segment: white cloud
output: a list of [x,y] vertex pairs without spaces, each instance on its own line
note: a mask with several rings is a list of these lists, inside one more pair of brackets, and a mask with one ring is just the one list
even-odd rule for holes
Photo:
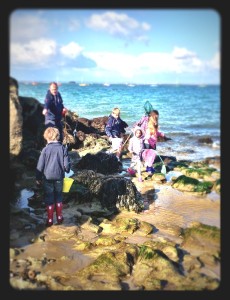
[[80,46],[76,43],[74,42],[70,42],[69,44],[60,48],[60,53],[61,53],[65,56],[71,59],[73,59],[77,57],[82,51],[84,48]]
[[38,39],[36,40],[32,40],[28,43],[23,44],[17,43],[12,43],[10,47],[10,50],[11,64],[15,65],[22,64],[30,65],[32,67],[38,65],[42,67],[47,63],[48,59],[49,59],[56,54],[56,43],[54,40],[42,39]]
[[173,57],[178,58],[176,59],[181,59],[195,57],[196,55],[195,53],[190,51],[185,48],[183,48],[175,47],[172,53]]
[[[59,48],[53,39],[37,39],[25,44],[13,43],[10,48],[11,64],[19,66],[21,64],[25,65],[29,68],[45,68],[53,64],[63,68],[68,68],[69,71],[76,69],[76,61],[73,65],[71,61],[81,56],[81,61],[78,61],[78,66],[80,62],[81,67],[77,68],[87,70],[89,66],[89,58],[91,62],[95,62],[95,66],[90,63],[90,70],[91,74],[113,74],[118,77],[128,80],[136,77],[156,75],[162,73],[168,74],[173,73],[179,74],[182,73],[198,73],[203,72],[208,69],[218,69],[220,60],[218,52],[209,62],[200,60],[195,53],[184,48],[175,47],[170,53],[158,52],[145,52],[137,55],[113,52],[96,52],[82,51],[85,49],[75,42],[71,42],[66,45]],[[85,56],[86,60],[83,59]]]
[[145,35],[146,32],[150,30],[151,26],[145,22],[141,22],[141,23],[125,14],[121,14],[110,11],[103,14],[93,14],[87,21],[86,26],[94,30],[102,30],[114,36],[121,38],[125,38],[130,40],[134,40],[145,41],[149,39]]
[[189,73],[193,73],[201,71],[206,64],[196,57],[194,53],[184,48],[181,49],[177,48],[170,53],[146,52],[136,56],[122,53],[96,52],[84,52],[85,56],[95,61],[99,69],[101,69],[112,72],[116,72],[122,76],[129,78],[143,74],[171,73],[180,73],[184,72]]

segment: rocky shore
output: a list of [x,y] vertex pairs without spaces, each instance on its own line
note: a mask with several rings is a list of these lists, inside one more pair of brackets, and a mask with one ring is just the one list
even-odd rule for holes
[[[63,194],[63,211],[64,221],[62,225],[56,225],[46,228],[45,223],[46,214],[41,190],[35,186],[35,168],[39,152],[44,144],[42,137],[44,121],[41,114],[42,106],[36,99],[18,97],[17,80],[10,79],[10,128],[11,181],[12,194],[10,214],[9,283],[11,289],[18,291],[30,290],[47,291],[201,291],[218,289],[221,281],[220,216],[220,157],[208,158],[201,162],[179,161],[174,157],[162,157],[166,166],[167,174],[161,174],[162,163],[158,158],[154,165],[156,172],[152,175],[142,170],[143,182],[139,182],[135,176],[131,177],[126,171],[130,158],[127,148],[123,148],[122,165],[117,161],[114,155],[105,153],[110,144],[104,133],[105,117],[89,120],[79,117],[70,111],[64,121],[65,135],[64,143],[69,147],[74,182],[69,192]],[[31,191],[32,195],[28,199],[28,207],[23,208],[16,204],[23,189]],[[73,131],[77,124],[78,130],[77,136],[73,137]]]

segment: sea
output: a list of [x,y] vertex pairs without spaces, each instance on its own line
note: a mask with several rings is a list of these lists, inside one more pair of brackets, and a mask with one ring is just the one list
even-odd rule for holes
[[[75,113],[82,118],[92,119],[98,117],[108,116],[114,107],[120,108],[121,112],[121,117],[129,126],[125,131],[130,134],[134,125],[145,114],[144,105],[148,100],[154,109],[159,110],[159,130],[165,134],[170,139],[165,142],[158,142],[157,147],[158,155],[175,156],[177,160],[182,160],[201,161],[208,157],[220,156],[221,152],[221,90],[220,85],[209,85],[159,84],[86,84],[86,85],[73,82],[59,83],[59,92],[61,93],[65,107]],[[44,104],[45,95],[49,87],[49,83],[39,82],[34,83],[26,82],[18,82],[19,86],[19,96],[30,97],[37,99],[40,103]],[[212,142],[207,144],[198,142],[203,138],[210,138]]]

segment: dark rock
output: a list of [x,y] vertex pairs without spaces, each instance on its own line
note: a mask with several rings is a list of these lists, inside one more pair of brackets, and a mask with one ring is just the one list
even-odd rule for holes
[[143,210],[143,200],[134,183],[129,179],[116,175],[105,176],[102,174],[96,173],[91,170],[82,170],[72,177],[76,180],[75,181],[82,184],[88,188],[92,196],[92,199],[97,198],[100,202],[102,206],[108,209],[116,212],[119,209],[124,209],[132,211],[139,212]]
[[211,137],[202,137],[204,138],[199,138],[198,141],[199,143],[208,144],[213,144],[213,139],[212,141]]
[[96,154],[87,154],[83,157],[81,159],[76,165],[76,168],[80,170],[86,169],[95,171],[95,172],[103,174],[112,174],[117,173],[120,169],[120,164],[114,154],[108,154],[104,152],[101,151]]

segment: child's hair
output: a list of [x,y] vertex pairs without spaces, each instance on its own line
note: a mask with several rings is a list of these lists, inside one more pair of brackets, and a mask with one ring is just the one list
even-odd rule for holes
[[136,137],[136,133],[139,131],[141,134],[142,136],[143,133],[141,128],[137,128],[135,131],[135,135]]
[[116,107],[114,109],[113,107],[112,114],[117,114],[119,117],[120,113],[120,109]]
[[58,128],[54,127],[48,127],[44,132],[43,136],[45,140],[54,141],[58,141],[60,137],[60,134]]
[[153,110],[150,115],[149,118],[148,124],[148,128],[151,134],[156,134],[157,129],[158,131],[158,126],[159,112],[157,110]]

